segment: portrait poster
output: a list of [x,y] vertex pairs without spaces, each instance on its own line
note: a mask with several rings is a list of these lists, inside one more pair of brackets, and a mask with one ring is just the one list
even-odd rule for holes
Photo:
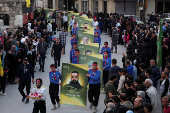
[[88,17],[84,16],[79,16],[79,20],[78,21],[79,27],[87,27],[88,28],[92,27],[92,19],[88,19]]
[[69,105],[80,106],[86,107],[86,103],[87,87],[87,77],[86,75],[88,71],[88,66],[86,65],[80,64],[76,64],[62,63],[61,83],[62,83],[60,95],[60,100],[61,104]]
[[101,72],[100,79],[101,91],[103,91],[103,55],[101,54],[95,54],[91,55],[79,55],[79,64],[83,64],[88,65],[88,70],[91,69],[92,65],[93,62],[97,62],[98,63],[98,67]]
[[84,31],[78,30],[77,35],[78,40],[77,38],[77,44],[89,44],[94,43],[94,31],[90,30],[82,30]]
[[77,49],[79,49],[80,56],[81,55],[86,55],[99,54],[99,44],[97,43],[92,43],[90,44],[79,44],[77,45]]

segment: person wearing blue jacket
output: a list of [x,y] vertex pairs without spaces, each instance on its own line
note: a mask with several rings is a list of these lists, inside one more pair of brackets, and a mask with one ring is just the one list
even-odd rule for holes
[[77,44],[73,44],[73,49],[70,50],[70,64],[72,62],[72,58],[75,54],[75,49],[77,48]]
[[[30,93],[31,83],[31,79],[32,77],[32,82],[34,85],[34,70],[31,64],[28,63],[28,59],[26,56],[23,60],[23,64],[20,64],[18,68],[17,80],[17,84],[19,81],[19,85],[18,89],[21,95],[23,96],[22,101],[23,103],[25,100],[26,96],[23,90],[24,90],[24,89],[26,85],[26,91],[28,96]],[[29,103],[29,99],[27,98],[25,103]]]
[[120,78],[119,72],[118,74],[120,68],[117,64],[117,60],[116,59],[112,59],[112,66],[109,71],[109,78],[111,74],[113,74],[117,75],[117,80],[118,81],[114,82],[114,86],[116,90],[118,89],[118,85]]
[[154,59],[151,59],[150,62],[150,68],[152,71],[152,75],[151,76],[153,79],[153,85],[156,89],[157,87],[157,83],[160,78],[161,78],[161,73],[159,68],[157,67]]
[[78,28],[76,23],[75,22],[73,29],[72,30],[72,34],[76,34],[77,35]]
[[100,31],[99,26],[96,26],[96,29],[94,31],[94,35],[97,31],[98,32],[100,37],[101,33],[101,29]]
[[96,32],[94,36],[94,43],[99,43],[99,47],[100,49],[101,39],[98,32]]
[[75,64],[79,64],[79,50],[77,49],[75,49],[74,55],[72,57],[72,63]]
[[61,80],[61,76],[60,72],[55,70],[55,64],[51,64],[50,66],[51,70],[49,73],[50,84],[49,87],[49,92],[52,104],[53,104],[53,108],[50,110],[54,110],[57,109],[56,105],[56,101],[58,105],[58,108],[60,108],[60,100],[58,95],[59,93],[59,85],[61,85],[61,83],[59,83],[59,80]]
[[108,48],[108,42],[104,42],[104,47],[101,48],[101,50],[100,54],[103,54],[104,57],[104,52],[107,51],[109,52],[108,58],[109,56],[111,59],[111,50],[109,46]]
[[111,67],[111,59],[112,58],[108,57],[109,52],[107,51],[104,52],[103,63],[103,77],[104,87],[105,85],[108,81],[109,71]]
[[73,38],[71,38],[71,45],[72,47],[71,48],[73,49],[73,44],[77,44],[77,39],[75,34],[73,34]]
[[100,78],[101,72],[97,67],[97,62],[93,62],[92,66],[92,70],[91,68],[86,75],[88,78],[89,87],[88,94],[88,99],[90,103],[91,103],[89,107],[91,109],[94,105],[94,109],[93,112],[96,113],[97,111],[98,102],[100,94]]
[[125,64],[128,74],[132,75],[134,78],[133,65],[130,64],[130,60],[127,59],[125,62]]

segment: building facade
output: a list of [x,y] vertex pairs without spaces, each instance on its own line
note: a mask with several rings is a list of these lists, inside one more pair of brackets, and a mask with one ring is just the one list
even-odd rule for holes
[[18,27],[22,27],[23,25],[23,13],[22,9],[23,5],[27,5],[26,4],[25,0],[7,0],[3,1],[0,1],[0,32],[4,31],[7,28],[9,28],[12,33],[14,33],[16,31]]
[[99,11],[97,12],[110,13],[108,14],[116,12],[115,11],[115,4],[114,0],[78,0],[76,1],[75,2],[75,7],[78,11],[80,13],[84,12],[88,13],[89,10],[93,15],[95,13],[93,12]]

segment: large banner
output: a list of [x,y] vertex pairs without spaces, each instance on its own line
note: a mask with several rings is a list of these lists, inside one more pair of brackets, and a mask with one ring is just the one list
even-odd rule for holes
[[78,44],[89,44],[94,43],[94,31],[90,30],[82,30],[84,31],[78,30],[77,34],[78,32],[77,36],[78,35],[77,45]]
[[79,64],[84,64],[88,65],[88,70],[91,69],[92,65],[93,62],[97,62],[98,63],[98,67],[101,72],[100,79],[101,83],[100,81],[101,87],[101,91],[103,91],[103,55],[101,54],[94,54],[96,55],[92,54],[94,55],[79,55]]
[[80,55],[84,55],[87,54],[85,55],[99,54],[99,44],[97,43],[92,43],[90,44],[78,44],[77,47],[79,50]]
[[88,67],[87,65],[77,64],[62,63],[62,76],[61,83],[62,83],[60,95],[60,100],[61,104],[72,105],[78,106],[82,106],[85,107],[86,105],[87,86],[87,79],[86,75],[88,71]]
[[89,28],[92,27],[92,19],[88,19],[88,17],[86,16],[79,16],[79,20],[78,21],[79,27],[85,27]]

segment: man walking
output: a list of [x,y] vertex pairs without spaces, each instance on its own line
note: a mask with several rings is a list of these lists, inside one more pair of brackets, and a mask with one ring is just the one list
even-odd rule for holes
[[[55,45],[54,43],[51,51],[51,57],[53,57],[54,55],[55,68],[59,67],[58,68],[59,70],[60,64],[61,53],[62,49],[63,49],[61,44],[59,44],[60,41],[57,37],[56,41]],[[53,52],[54,50],[54,54]],[[62,54],[63,54],[63,53],[62,52]],[[59,65],[57,65],[57,64],[58,64]]]
[[118,31],[117,30],[114,25],[113,27],[112,25],[112,39],[111,37],[112,42],[111,49],[111,53],[113,53],[113,46],[115,47],[115,52],[114,53],[117,53],[117,39],[116,35]]
[[65,13],[65,15],[63,17],[64,29],[64,30],[68,31],[68,22],[67,13]]
[[68,32],[66,31],[64,31],[63,27],[62,30],[60,34],[59,35],[60,44],[61,44],[64,51],[63,51],[65,55],[65,50],[66,42],[66,38],[68,34]]
[[46,72],[44,71],[45,57],[45,56],[47,48],[47,45],[45,41],[44,42],[44,38],[41,38],[41,42],[40,40],[37,46],[37,51],[39,58],[40,69],[38,70],[41,71],[42,69],[42,72]]
[[94,108],[93,113],[96,113],[97,111],[98,102],[100,94],[100,78],[101,72],[97,67],[97,62],[93,62],[92,66],[92,70],[91,68],[86,75],[88,78],[89,85],[88,98],[89,102],[91,103],[89,108],[91,109],[94,105]]
[[52,104],[53,104],[53,108],[50,110],[54,110],[57,109],[56,105],[56,101],[58,105],[58,108],[60,108],[60,100],[58,95],[59,91],[59,85],[61,85],[61,83],[59,83],[59,78],[61,81],[61,76],[60,72],[55,70],[55,65],[53,64],[50,65],[51,71],[49,73],[50,84],[49,87],[49,92]]
[[[17,83],[19,83],[19,85],[18,89],[20,93],[23,97],[22,102],[24,102],[26,97],[26,96],[23,90],[24,90],[24,89],[26,85],[26,89],[27,95],[29,95],[31,86],[31,76],[32,78],[32,82],[34,85],[34,70],[31,64],[28,63],[28,58],[25,57],[23,61],[23,64],[20,64],[18,68]],[[29,99],[27,99],[25,103],[29,103]]]

